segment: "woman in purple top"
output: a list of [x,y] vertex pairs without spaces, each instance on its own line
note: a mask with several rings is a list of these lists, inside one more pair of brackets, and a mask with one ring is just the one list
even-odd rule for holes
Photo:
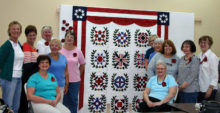
[[68,65],[69,81],[69,86],[68,91],[66,95],[64,95],[63,103],[70,109],[71,113],[77,113],[78,101],[78,96],[80,85],[80,76],[82,73],[85,67],[85,60],[83,55],[80,49],[79,49],[73,44],[76,39],[75,33],[71,31],[67,31],[65,35],[65,42],[63,47],[60,51],[67,59]]

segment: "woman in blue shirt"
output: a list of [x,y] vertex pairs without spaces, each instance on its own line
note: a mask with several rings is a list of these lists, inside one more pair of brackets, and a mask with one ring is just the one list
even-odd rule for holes
[[144,102],[140,104],[140,109],[137,111],[141,112],[145,112],[152,111],[150,112],[159,111],[169,111],[169,107],[170,108],[166,103],[173,103],[173,98],[176,94],[177,88],[177,84],[173,76],[171,75],[166,74],[166,68],[167,70],[166,64],[164,61],[160,60],[158,60],[156,64],[156,71],[157,75],[156,76],[152,76],[148,82],[145,90],[143,94],[144,100]]
[[58,82],[59,87],[61,95],[61,99],[60,101],[62,104],[63,100],[63,94],[66,94],[68,90],[69,80],[69,76],[67,68],[67,60],[65,56],[59,53],[59,49],[60,50],[62,46],[60,41],[58,39],[55,39],[51,40],[49,45],[51,50],[51,54],[50,52],[49,56],[51,60],[51,64],[49,70],[48,68],[48,72],[54,74]]
[[33,109],[35,113],[70,113],[70,111],[64,105],[59,102],[61,96],[60,95],[59,87],[57,81],[56,77],[52,74],[47,72],[51,63],[51,61],[49,57],[45,55],[41,55],[37,58],[37,62],[39,69],[39,71],[31,76],[28,81],[27,84],[27,97],[32,103]]

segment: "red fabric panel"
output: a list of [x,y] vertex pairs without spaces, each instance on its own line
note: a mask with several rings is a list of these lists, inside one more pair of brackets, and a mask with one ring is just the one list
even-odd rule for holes
[[76,40],[74,41],[74,45],[77,46],[77,32],[78,22],[75,20],[73,20],[73,30],[76,34]]
[[158,37],[162,38],[161,37],[161,25],[157,25],[157,33]]
[[[86,49],[85,51],[86,47],[86,21],[82,21],[82,32],[81,45],[81,49],[84,56],[85,56],[85,53]],[[84,76],[84,70],[81,76],[81,84],[80,82],[81,86],[80,84],[79,100],[79,108],[80,110],[83,106],[84,91],[84,78],[85,74]]]
[[128,14],[132,14],[139,15],[137,14],[142,15],[157,15],[157,12],[155,11],[147,11],[133,10],[119,9],[104,8],[97,8],[91,7],[87,7],[87,11],[95,12],[99,12],[112,13]]
[[165,27],[165,36],[164,36],[166,41],[167,39],[168,41],[168,29],[169,31],[168,27],[169,28],[166,24]]
[[141,19],[125,18],[108,17],[103,17],[93,16],[87,16],[87,20],[93,23],[98,24],[106,24],[112,22],[113,22],[119,25],[127,25],[136,24],[143,27],[149,27],[157,24],[157,20]]

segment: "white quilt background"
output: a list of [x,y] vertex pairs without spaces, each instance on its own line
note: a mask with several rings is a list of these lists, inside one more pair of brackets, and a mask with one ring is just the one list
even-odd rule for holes
[[[151,34],[157,34],[157,25],[149,27],[142,27],[135,24],[127,25],[129,26],[124,26],[118,25],[112,22],[107,24],[98,25],[91,22],[90,23],[87,19],[86,24],[86,51],[85,60],[86,58],[84,89],[84,105],[80,112],[85,113],[89,113],[88,106],[88,99],[90,95],[93,95],[99,97],[103,94],[105,95],[107,100],[106,104],[111,104],[111,100],[113,96],[123,97],[123,95],[127,95],[129,104],[131,104],[134,96],[142,97],[142,91],[135,91],[133,84],[133,80],[136,73],[142,76],[145,76],[146,72],[144,68],[140,69],[134,66],[134,56],[136,51],[138,51],[145,54],[148,47],[137,47],[134,41],[135,32],[138,28],[142,32],[146,32],[146,30],[150,30]],[[182,56],[184,54],[180,50],[181,45],[184,40],[188,39],[193,40],[194,34],[194,14],[190,13],[169,12],[170,14],[169,36],[168,39],[174,41],[177,51],[178,56]],[[108,77],[108,87],[103,91],[95,91],[91,89],[90,84],[90,77],[92,72],[96,72],[96,75],[103,74],[103,72],[107,73]],[[103,68],[93,68],[91,60],[91,54],[93,50],[102,51],[107,50],[109,54],[109,61],[107,67]],[[109,38],[107,44],[102,46],[100,45],[96,45],[92,44],[90,36],[91,36],[91,29],[96,26],[96,30],[105,30],[102,28],[107,27],[109,31]],[[128,69],[115,69],[112,63],[113,51],[118,51],[120,54],[126,51],[129,53],[130,57]],[[131,37],[129,47],[116,47],[113,41],[113,35],[115,29],[119,29],[121,31],[129,30]],[[125,73],[129,76],[128,88],[124,91],[113,91],[111,81],[114,73],[121,75]],[[63,25],[62,20],[66,20],[73,27],[72,16],[72,5],[61,5],[60,12],[60,28],[59,37],[60,39],[64,38],[65,32],[60,29]],[[77,34],[78,38],[77,43],[78,48],[81,48],[81,33],[79,32]],[[78,30],[79,31],[82,29],[80,21],[78,24]],[[164,38],[164,30],[161,30],[161,37]],[[86,15],[96,15],[96,13],[89,13]],[[122,15],[123,17],[128,15]],[[106,108],[104,112],[106,112]],[[160,28],[164,29],[163,27]]]

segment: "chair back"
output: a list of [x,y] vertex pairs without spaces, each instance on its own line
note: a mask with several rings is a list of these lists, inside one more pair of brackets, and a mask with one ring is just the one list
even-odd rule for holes
[[174,101],[173,99],[174,103],[177,99],[179,88],[177,87],[176,95],[174,97]]
[[[30,100],[28,100],[28,97],[27,99],[28,103],[28,113],[34,113],[34,108],[33,110],[32,104]],[[27,86],[26,88],[27,83],[24,84],[24,90],[27,98],[27,96]]]
[[26,88],[27,83],[25,83],[24,85],[24,89],[26,96],[27,94],[27,86]]

